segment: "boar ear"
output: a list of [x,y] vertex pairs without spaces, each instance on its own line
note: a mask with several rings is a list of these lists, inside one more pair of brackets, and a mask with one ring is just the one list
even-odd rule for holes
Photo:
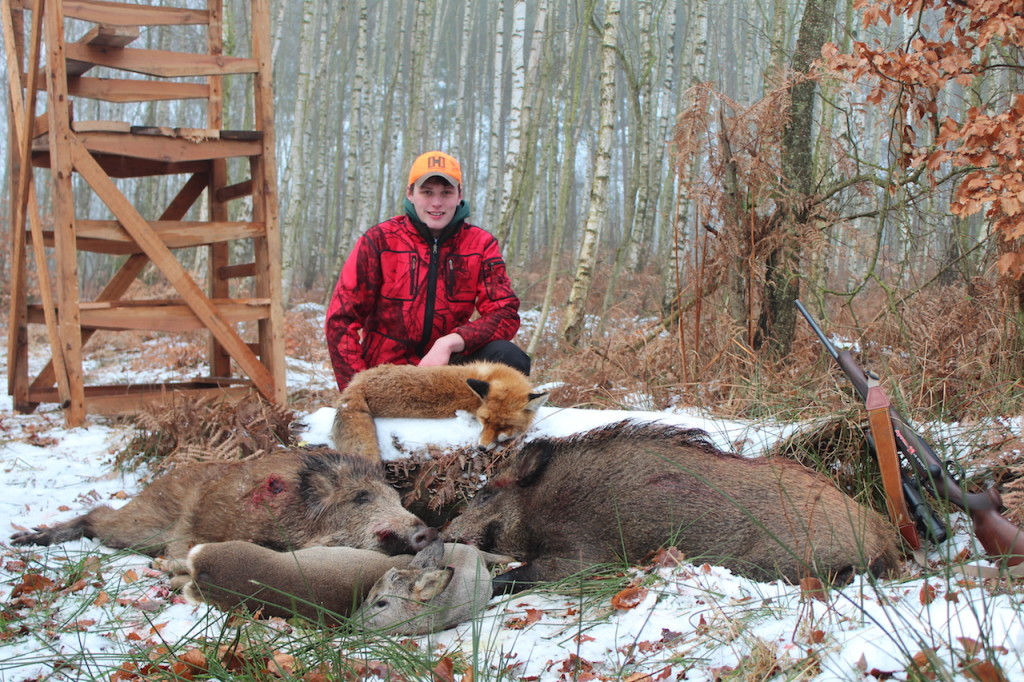
[[445,548],[442,540],[439,538],[430,543],[416,554],[410,565],[411,568],[437,568],[442,562]]
[[450,567],[447,567],[434,570],[425,571],[416,581],[413,587],[413,595],[416,600],[422,602],[427,602],[433,599],[443,592],[450,582],[454,574],[454,568]]
[[546,403],[549,393],[545,392],[546,393],[530,393],[528,396],[528,401],[524,409],[525,410],[531,412],[535,412]]
[[521,451],[516,464],[516,482],[519,487],[528,487],[537,481],[549,464],[554,455],[554,449],[548,441],[534,441]]
[[489,382],[472,378],[468,378],[466,381],[471,390],[478,395],[481,400],[485,400],[489,392],[490,385]]

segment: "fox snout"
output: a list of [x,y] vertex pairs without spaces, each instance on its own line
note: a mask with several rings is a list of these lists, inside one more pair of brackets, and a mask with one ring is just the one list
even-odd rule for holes
[[504,431],[500,432],[490,428],[484,423],[483,428],[477,447],[478,451],[483,452],[489,451],[493,449],[498,445],[512,440],[515,436],[512,432]]

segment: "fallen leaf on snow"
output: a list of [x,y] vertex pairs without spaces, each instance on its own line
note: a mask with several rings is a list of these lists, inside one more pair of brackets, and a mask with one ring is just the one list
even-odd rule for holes
[[627,587],[612,597],[611,604],[614,608],[621,610],[626,610],[634,608],[642,602],[648,593],[648,589],[641,587]]

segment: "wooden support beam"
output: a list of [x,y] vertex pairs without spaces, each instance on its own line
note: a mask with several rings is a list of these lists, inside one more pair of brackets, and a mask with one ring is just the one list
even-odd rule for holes
[[[208,23],[210,14],[206,11],[181,8],[163,7],[96,0],[64,0],[63,4],[65,16],[101,24],[118,24],[140,26],[171,25],[202,25]],[[22,4],[27,4],[26,0],[21,0]]]
[[201,83],[190,83],[168,82],[138,79],[97,78],[83,76],[69,79],[69,93],[74,96],[85,97],[98,100],[123,103],[130,102],[171,100],[202,99],[209,97],[209,87]]
[[[264,225],[251,222],[229,222],[217,223],[201,221],[150,221],[150,226],[169,249],[196,247],[257,237],[264,233]],[[124,255],[144,252],[117,221],[82,220],[77,223],[77,242],[79,251]],[[43,230],[42,235],[45,246],[53,247],[53,232]]]
[[253,382],[262,395],[273,402],[280,404],[284,385],[278,387],[272,374],[249,349],[236,332],[220,315],[189,274],[153,232],[145,220],[117,188],[92,157],[82,143],[73,137],[67,142],[75,168],[87,182],[178,292],[183,299]]
[[[65,54],[63,5],[59,2],[47,2],[43,20],[46,49],[46,78],[48,99],[49,127],[48,138],[52,147],[51,162],[53,230],[55,234],[55,279],[58,339],[51,346],[57,370],[57,388],[66,385],[67,396],[61,401],[66,423],[70,426],[80,426],[85,420],[84,383],[80,324],[78,306],[80,298],[75,241],[75,221],[72,180],[73,164],[68,143],[73,137],[70,127],[70,107],[63,104],[68,102],[67,81],[63,69]],[[43,270],[39,276],[48,276],[48,270]],[[39,239],[36,249],[43,250]]]
[[[251,397],[254,390],[250,382],[239,379],[237,383],[220,385],[217,381],[198,379],[192,382],[101,386],[94,385],[85,388],[87,412],[93,414],[113,415],[138,413],[144,406],[164,404],[176,393],[186,394],[193,398],[208,398],[235,401]],[[57,401],[56,391],[42,389],[33,392],[30,398],[37,403]]]
[[219,139],[208,139],[199,144],[184,138],[153,135],[126,134],[107,132],[82,132],[75,136],[90,152],[115,156],[122,156],[151,161],[155,160],[164,163],[180,163],[221,158],[245,157],[260,153],[262,146],[260,141],[242,141]]
[[81,45],[71,43],[66,46],[69,60],[157,77],[167,78],[241,74],[251,74],[257,70],[257,63],[254,59],[167,51],[130,48],[109,48],[97,46]]
[[[150,301],[135,300],[110,302],[82,302],[79,306],[82,328],[100,330],[140,330],[170,332],[184,332],[204,329],[205,325],[187,304],[174,300],[156,300]],[[232,324],[262,320],[269,317],[269,301],[265,299],[211,299],[210,304],[221,318]],[[33,323],[43,323],[43,311],[40,305],[30,305],[29,310],[29,321]]]
[[248,277],[252,277],[256,275],[256,263],[244,263],[233,265],[223,266],[216,269],[216,278],[222,281],[233,279]]
[[[207,171],[209,164],[206,160],[174,161],[169,162],[156,159],[147,159],[95,152],[94,158],[108,176],[114,178],[148,177],[158,175],[178,175],[202,173]],[[35,167],[47,168],[51,166],[50,157],[48,148],[33,150],[32,163]]]
[[[11,289],[8,325],[8,393],[12,396],[15,409],[30,411],[35,407],[29,403],[28,390],[27,275],[25,265],[26,256],[25,225],[25,209],[32,210],[34,199],[30,160],[26,155],[28,131],[24,129],[23,121],[32,117],[34,106],[26,106],[23,93],[28,77],[21,74],[24,63],[24,11],[14,13],[8,0],[4,0],[0,6],[7,70],[11,117],[15,124],[8,127],[9,148],[12,152],[10,170],[10,204],[12,211],[10,231]],[[39,46],[37,39],[31,39],[36,66],[38,63]],[[38,35],[39,16],[33,25],[33,33]],[[23,187],[26,195],[26,204],[22,202]],[[25,176],[31,184],[24,185]]]
[[[94,27],[75,44],[100,48],[123,48],[138,38],[140,34],[138,27],[124,26],[115,26],[102,24]],[[78,77],[95,66],[91,62],[69,59],[65,65],[67,77]]]
[[216,201],[224,203],[239,198],[252,195],[252,179],[244,181],[216,189],[215,193]]
[[266,237],[254,240],[255,292],[257,296],[269,298],[272,302],[270,317],[258,323],[260,349],[260,356],[272,374],[277,393],[267,398],[278,404],[284,404],[286,397],[286,377],[283,330],[284,324],[281,252],[274,125],[270,29],[271,24],[269,0],[250,0],[252,31],[251,54],[258,60],[258,69],[254,81],[254,100],[255,128],[263,132],[261,153],[250,158],[250,176],[253,180],[253,219],[266,225]]

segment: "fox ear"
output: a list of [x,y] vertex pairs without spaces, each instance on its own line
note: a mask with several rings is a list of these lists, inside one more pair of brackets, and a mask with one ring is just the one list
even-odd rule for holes
[[535,412],[546,403],[549,393],[545,392],[546,393],[530,393],[528,396],[528,402],[524,408],[526,411]]
[[481,400],[485,400],[489,392],[490,385],[489,382],[472,378],[468,378],[466,381],[471,390],[478,395]]

